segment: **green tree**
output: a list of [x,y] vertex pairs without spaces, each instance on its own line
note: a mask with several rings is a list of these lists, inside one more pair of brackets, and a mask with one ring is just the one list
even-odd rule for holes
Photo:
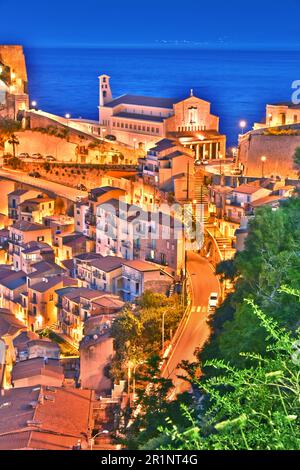
[[299,306],[295,300],[283,292],[279,291],[279,287],[284,284],[297,288],[300,284],[300,261],[299,254],[300,232],[300,199],[292,199],[275,212],[268,208],[263,208],[256,213],[256,217],[250,222],[249,234],[244,252],[238,254],[234,261],[234,268],[237,274],[235,290],[217,311],[212,320],[212,325],[214,333],[210,343],[205,348],[201,354],[203,360],[218,358],[233,362],[235,366],[244,366],[247,360],[239,354],[240,350],[257,352],[263,354],[266,350],[266,332],[261,326],[257,318],[252,315],[249,306],[242,301],[246,296],[251,299],[268,314],[273,316],[280,325],[293,330],[297,327],[299,315]]
[[[269,355],[265,357],[255,353],[239,353],[247,358],[250,365],[242,369],[237,368],[223,360],[210,360],[204,366],[217,371],[217,374],[197,383],[203,394],[204,400],[200,417],[194,408],[183,406],[183,414],[189,421],[189,426],[184,428],[170,414],[165,427],[160,427],[161,439],[156,436],[155,448],[194,450],[300,450],[300,380],[299,367],[300,363],[299,332],[293,334],[282,328],[267,314],[254,304],[252,300],[247,300],[246,303],[254,317],[259,321],[261,328],[265,330]],[[291,293],[295,296],[299,305],[300,291],[284,288],[280,290],[291,297]]]
[[[12,137],[15,133],[21,129],[21,124],[17,121],[7,118],[0,118],[0,148],[4,150],[4,146],[5,142],[12,138]],[[15,157],[15,152],[14,155]]]

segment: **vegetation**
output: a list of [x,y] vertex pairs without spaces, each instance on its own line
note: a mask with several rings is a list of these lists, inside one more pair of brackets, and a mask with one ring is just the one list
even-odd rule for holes
[[7,140],[11,139],[14,134],[21,129],[21,125],[20,122],[7,118],[0,118],[0,149],[4,149],[4,145]]
[[53,342],[57,343],[60,348],[61,355],[64,357],[78,357],[78,350],[70,343],[50,329],[47,328],[39,332],[39,335],[44,338],[48,338],[52,340]]
[[[266,358],[256,354],[250,353],[243,354],[251,364],[248,368],[239,369],[221,360],[210,360],[205,365],[218,371],[218,375],[197,383],[205,395],[204,405],[195,409],[182,405],[183,414],[189,421],[189,426],[185,428],[173,418],[169,418],[167,427],[160,427],[161,437],[156,437],[155,444],[157,448],[171,449],[200,450],[300,450],[300,383],[299,379],[300,351],[297,347],[299,343],[299,332],[295,336],[279,327],[277,323],[259,309],[252,301],[248,299],[247,304],[262,328],[266,332],[269,357]],[[298,297],[299,305],[300,292],[294,292]],[[153,448],[150,441],[146,448]],[[290,293],[289,289],[283,289],[286,293]]]
[[169,298],[162,294],[157,294],[149,292],[145,292],[137,303],[136,308],[132,309],[132,305],[128,305],[120,316],[119,315],[115,321],[112,328],[112,334],[114,341],[114,348],[116,352],[112,364],[111,373],[114,379],[118,379],[127,378],[128,372],[128,368],[140,367],[148,361],[153,356],[159,356],[162,350],[162,329],[164,320],[164,338],[166,342],[170,340],[183,314],[183,309],[179,296],[174,296]]
[[236,278],[236,285],[235,290],[218,310],[212,321],[214,335],[210,343],[201,354],[202,360],[222,359],[231,362],[238,367],[244,367],[248,362],[247,358],[240,355],[240,351],[250,351],[261,354],[266,354],[266,342],[267,334],[260,324],[257,317],[253,316],[249,304],[245,304],[244,299],[247,297],[277,321],[279,325],[293,331],[297,330],[299,318],[299,305],[284,292],[279,290],[281,285],[289,285],[293,288],[298,288],[300,284],[300,258],[299,254],[300,238],[300,199],[292,199],[275,212],[270,208],[266,207],[256,211],[256,217],[250,222],[249,235],[246,242],[245,250],[237,255],[230,268],[228,263],[224,266],[219,266],[218,272],[223,269],[224,276],[228,278]]
[[39,127],[33,128],[30,130],[37,132],[39,132],[45,134],[54,136],[62,139],[66,139],[69,135],[69,130],[66,128],[55,126],[49,125],[51,126],[43,127]]
[[14,156],[12,157],[8,158],[7,157],[5,162],[8,167],[10,167],[15,170],[20,169],[23,167],[22,162],[18,157]]

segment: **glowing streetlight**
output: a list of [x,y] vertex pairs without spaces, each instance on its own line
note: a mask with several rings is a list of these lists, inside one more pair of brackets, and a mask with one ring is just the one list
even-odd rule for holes
[[266,156],[262,156],[261,158],[262,168],[262,178],[264,178],[264,170],[265,164],[267,160],[267,157]]
[[65,116],[66,119],[70,119],[71,115],[68,113],[66,113]]
[[37,104],[37,101],[33,100],[31,103],[32,108],[36,108]]
[[236,157],[238,151],[236,147],[233,147],[232,149],[232,153],[233,157]]
[[247,122],[245,120],[241,120],[240,123],[240,127],[242,130],[242,134],[243,134],[245,129],[247,125]]

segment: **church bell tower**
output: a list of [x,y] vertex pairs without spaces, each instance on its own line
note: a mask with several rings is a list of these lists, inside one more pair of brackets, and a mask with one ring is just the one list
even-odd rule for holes
[[107,75],[100,75],[99,78],[99,106],[105,106],[105,104],[113,100],[111,89],[110,86],[110,77]]

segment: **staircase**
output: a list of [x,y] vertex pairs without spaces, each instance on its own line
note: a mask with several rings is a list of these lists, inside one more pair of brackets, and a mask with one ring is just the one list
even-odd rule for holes
[[215,238],[219,249],[221,253],[223,258],[226,258],[226,253],[230,252],[231,254],[232,250],[232,247],[231,240],[228,238],[221,236],[216,236],[216,238]]
[[195,199],[197,202],[197,204],[202,204],[204,207],[204,225],[208,224],[209,220],[209,196],[208,189],[204,182],[204,175],[199,172],[195,174],[195,182],[194,193]]

